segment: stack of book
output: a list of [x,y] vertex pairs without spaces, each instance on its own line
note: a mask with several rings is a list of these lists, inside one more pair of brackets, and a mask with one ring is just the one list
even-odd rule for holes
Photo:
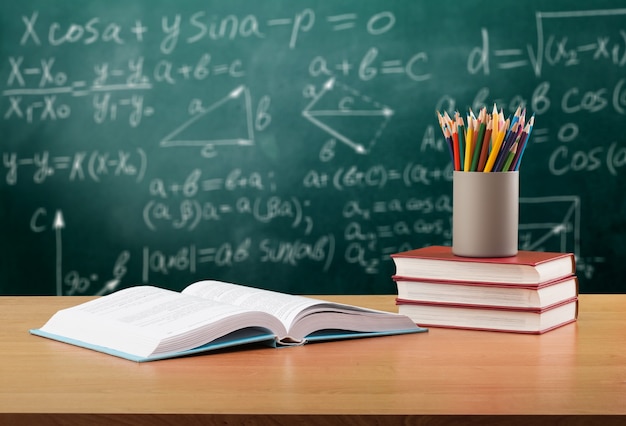
[[449,246],[431,246],[390,255],[396,265],[396,272],[393,277],[398,289],[397,303],[399,312],[408,316],[421,326],[471,329],[540,334],[575,321],[577,317],[578,299],[578,281],[575,275],[575,257],[570,253],[519,251],[516,256],[499,258],[479,258],[455,256]]

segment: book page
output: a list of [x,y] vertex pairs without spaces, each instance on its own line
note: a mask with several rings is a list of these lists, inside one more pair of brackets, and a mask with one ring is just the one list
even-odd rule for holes
[[129,326],[142,328],[160,338],[186,330],[195,328],[199,325],[218,321],[243,311],[237,307],[189,297],[173,291],[149,286],[137,286],[120,291],[70,309],[100,317],[107,320],[122,323]]
[[97,345],[136,355],[147,356],[155,353],[190,349],[208,342],[238,329],[252,326],[273,330],[277,334],[284,333],[281,323],[270,315],[257,313],[235,306],[181,294],[173,291],[149,286],[139,286],[121,290],[100,298],[69,308],[58,311],[40,330],[93,345]]
[[202,281],[189,285],[182,293],[243,307],[252,310],[257,310],[269,313],[277,317],[285,326],[288,331],[299,313],[303,310],[309,307],[324,303],[324,302],[302,296],[298,296],[234,284],[216,281]]

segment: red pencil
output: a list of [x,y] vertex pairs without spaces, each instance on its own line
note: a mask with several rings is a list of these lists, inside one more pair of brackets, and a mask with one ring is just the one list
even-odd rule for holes
[[458,120],[458,112],[455,115],[455,121],[451,124],[452,129],[453,147],[454,170],[459,171],[461,170],[460,160],[459,141],[459,136],[458,131],[459,133]]

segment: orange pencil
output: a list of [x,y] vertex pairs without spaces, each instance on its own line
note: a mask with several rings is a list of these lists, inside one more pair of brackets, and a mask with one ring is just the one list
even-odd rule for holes
[[492,114],[492,119],[493,123],[492,127],[494,136],[498,135],[499,129],[499,116],[495,102],[494,104]]
[[486,113],[486,108],[481,109],[476,125],[477,125],[475,130],[474,145],[472,157],[471,167],[470,171],[477,171],[480,158],[483,146],[484,138],[485,133],[487,124],[486,121],[487,114]]

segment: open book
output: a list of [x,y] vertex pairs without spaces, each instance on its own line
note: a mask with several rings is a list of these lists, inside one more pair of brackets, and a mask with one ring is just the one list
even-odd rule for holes
[[267,342],[273,346],[302,344],[314,341],[410,333],[426,331],[406,316],[347,305],[216,281],[201,281],[190,285],[180,293],[152,286],[140,286],[128,288],[55,313],[42,328],[29,330],[32,334],[57,340],[139,362],[169,358],[256,342]]

